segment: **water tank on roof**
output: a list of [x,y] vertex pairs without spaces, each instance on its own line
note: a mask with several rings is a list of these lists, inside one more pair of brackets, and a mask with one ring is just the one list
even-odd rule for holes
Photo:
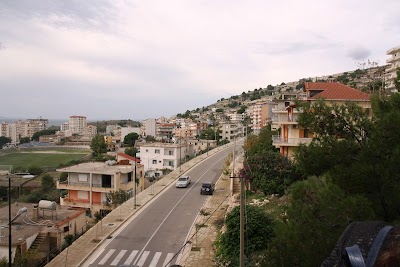
[[114,160],[109,160],[105,162],[106,165],[111,166],[115,165],[118,163]]
[[52,210],[55,211],[56,209],[56,202],[52,201],[44,200],[40,200],[38,206],[39,204],[39,208],[42,209]]

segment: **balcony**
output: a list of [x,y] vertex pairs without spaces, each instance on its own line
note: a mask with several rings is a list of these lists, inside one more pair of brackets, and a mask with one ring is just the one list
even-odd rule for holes
[[289,118],[287,115],[282,115],[280,116],[276,114],[274,115],[273,115],[271,119],[272,119],[272,124],[281,124],[292,125],[296,125],[298,124],[297,120],[298,116],[293,116],[291,120]]
[[[84,191],[101,192],[108,193],[115,190],[113,186],[102,186],[101,184],[97,183],[93,183],[91,189],[90,187],[90,183],[86,182],[82,183],[83,182],[69,182],[71,183],[65,182],[59,182],[58,180],[57,185],[57,189],[76,190]],[[121,185],[117,188],[122,189],[128,186],[128,188],[131,183],[133,187],[133,182],[130,182],[126,184],[119,184]]]
[[[86,208],[90,208],[90,201],[88,200],[70,200],[69,201],[68,196],[64,197],[65,198],[60,197],[60,205],[62,206],[77,207]],[[92,206],[96,206],[100,208],[104,208],[106,207],[104,204],[104,203],[97,201],[93,201],[92,204]]]
[[272,139],[273,139],[273,143],[271,143],[275,146],[298,146],[301,144],[307,144],[311,143],[312,139],[313,138],[284,138],[280,136],[273,136]]
[[386,63],[392,63],[396,61],[399,61],[400,60],[400,56],[393,56],[389,59],[387,59]]

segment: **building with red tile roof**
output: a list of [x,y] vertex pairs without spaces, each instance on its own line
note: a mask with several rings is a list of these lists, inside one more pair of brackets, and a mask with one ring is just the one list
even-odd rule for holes
[[292,99],[297,99],[310,102],[324,99],[328,105],[342,105],[349,101],[355,103],[365,109],[371,109],[370,99],[370,95],[361,91],[336,82],[304,82],[304,92],[306,93],[298,94],[296,97],[277,99],[273,108],[272,127],[276,129],[280,129],[280,135],[276,136],[273,136],[273,145],[278,148],[279,148],[282,155],[292,158],[295,148],[302,144],[307,144],[311,142],[314,134],[307,129],[305,129],[298,124],[297,120],[302,111],[297,109]]
[[359,90],[355,89],[343,84],[335,82],[330,83],[322,82],[304,82],[304,90],[307,94],[307,100],[324,99],[328,101],[357,101],[364,102],[362,101],[369,102],[370,100],[370,95]]

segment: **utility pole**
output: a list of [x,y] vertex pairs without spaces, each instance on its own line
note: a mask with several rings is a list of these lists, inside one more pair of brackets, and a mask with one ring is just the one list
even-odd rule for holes
[[233,165],[232,176],[231,178],[239,178],[240,184],[240,267],[244,267],[245,258],[244,257],[244,241],[245,243],[244,236],[244,209],[245,211],[244,195],[245,191],[244,186],[244,178],[243,178],[239,176],[235,176],[235,153],[236,139],[234,139],[235,145],[234,143],[233,150],[233,157],[232,161]]
[[245,194],[244,185],[244,178],[240,177],[239,176],[240,184],[240,267],[244,267],[244,223],[244,192]]
[[136,209],[137,194],[136,189],[136,177],[137,173],[136,168],[137,163],[135,159],[134,177],[134,209]]
[[11,215],[11,178],[9,174],[8,176],[8,216],[9,222],[8,226],[9,234],[9,241],[8,239],[9,248],[8,266],[11,267],[12,265],[12,252],[11,254],[12,248],[12,236]]

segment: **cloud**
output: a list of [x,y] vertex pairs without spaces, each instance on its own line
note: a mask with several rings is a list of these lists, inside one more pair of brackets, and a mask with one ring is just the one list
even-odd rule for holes
[[[386,62],[386,50],[398,45],[398,34],[400,25],[394,11],[400,10],[400,2],[393,0],[386,6],[380,3],[338,0],[331,4],[328,12],[325,2],[309,0],[301,1],[288,0],[273,2],[258,0],[211,1],[155,0],[142,1],[100,0],[95,2],[75,0],[68,1],[56,0],[2,0],[0,4],[1,59],[0,63],[2,87],[8,88],[6,96],[10,101],[0,106],[0,114],[12,117],[39,113],[42,117],[57,118],[79,113],[93,118],[110,117],[139,118],[168,116],[211,104],[220,99],[258,88],[308,77],[325,75],[355,69],[354,61],[369,58],[375,61]],[[14,108],[11,103],[23,103],[23,108]]]
[[366,59],[371,55],[371,51],[370,50],[366,48],[361,46],[356,46],[358,47],[354,47],[347,52],[347,56],[353,59],[354,60],[362,60]]

